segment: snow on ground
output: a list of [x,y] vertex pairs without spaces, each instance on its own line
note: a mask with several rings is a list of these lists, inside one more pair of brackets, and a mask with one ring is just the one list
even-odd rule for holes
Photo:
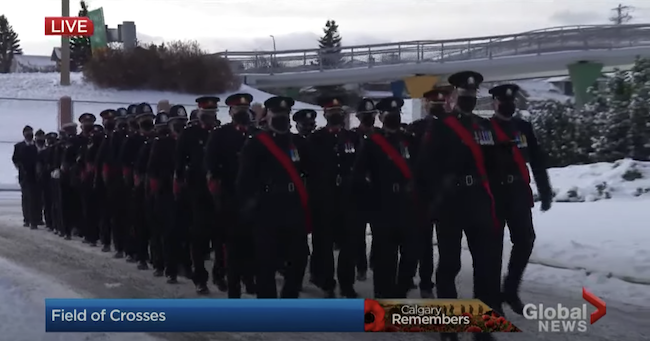
[[[650,197],[650,162],[644,162],[626,159],[611,163],[597,163],[585,165],[577,165],[560,168],[549,168],[549,176],[555,195],[555,201],[572,202],[594,201],[612,198],[631,198],[639,196]],[[537,192],[536,186],[532,186],[535,193]]]
[[[0,142],[12,141],[21,139],[22,128],[26,124],[48,131],[54,131],[57,126],[57,100],[63,96],[71,96],[74,102],[74,115],[77,116],[85,112],[98,113],[108,108],[125,107],[133,103],[147,102],[155,106],[161,99],[167,99],[173,104],[183,104],[189,110],[196,109],[195,100],[199,95],[154,91],[122,91],[110,89],[97,89],[92,85],[84,82],[80,73],[71,74],[71,85],[66,87],[59,85],[59,73],[15,73],[0,75],[0,119],[4,123],[0,130]],[[239,90],[231,93],[217,94],[224,102],[226,97],[235,92],[247,92],[254,96],[254,102],[263,102],[274,95],[252,88],[243,84]],[[321,107],[299,102],[293,108],[298,109],[319,109]],[[217,115],[224,123],[229,121],[225,107]]]
[[45,319],[45,298],[84,298],[84,295],[75,292],[61,284],[57,283],[53,278],[45,277],[14,264],[0,257],[0,302],[0,322],[0,334],[3,340],[20,341],[127,341],[132,340],[153,341],[158,340],[145,334],[136,334],[130,333],[124,334],[88,333],[45,333],[44,323]]

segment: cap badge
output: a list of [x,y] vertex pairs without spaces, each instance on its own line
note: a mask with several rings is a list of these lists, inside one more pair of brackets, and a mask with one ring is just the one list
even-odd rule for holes
[[306,116],[309,120],[310,119],[312,118],[312,113],[307,113]]
[[205,104],[208,106],[213,106],[214,104],[214,102],[213,101],[209,101]]
[[242,104],[246,104],[247,102],[246,98],[245,97],[241,97],[240,102]]
[[438,99],[440,100],[444,99],[444,95],[441,93],[438,94]]
[[282,108],[286,108],[287,106],[287,104],[285,100],[282,100],[280,103],[280,107]]
[[468,84],[475,84],[475,82],[474,77],[469,77],[467,81]]
[[365,107],[365,109],[369,111],[373,110],[373,103],[369,101],[367,101]]
[[391,103],[391,107],[394,108],[398,107],[397,106],[397,102],[396,101],[392,101]]
[[332,104],[336,106],[337,105],[339,105],[339,101],[337,99],[333,99]]
[[506,91],[506,95],[508,96],[512,96],[512,91],[511,89],[507,89]]

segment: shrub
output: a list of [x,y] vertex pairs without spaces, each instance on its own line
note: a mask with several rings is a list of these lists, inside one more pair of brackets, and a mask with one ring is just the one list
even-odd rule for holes
[[228,92],[239,88],[240,84],[239,80],[233,73],[227,60],[204,52],[196,42],[183,42],[179,41],[165,44],[140,46],[130,50],[126,50],[113,46],[100,50],[94,51],[92,57],[82,70],[86,80],[101,88],[113,88],[125,90],[149,90],[168,91],[197,94],[211,94]]

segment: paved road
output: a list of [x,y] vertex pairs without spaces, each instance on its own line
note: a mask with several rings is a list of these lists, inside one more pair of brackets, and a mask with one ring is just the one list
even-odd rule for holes
[[[163,280],[152,277],[151,271],[137,271],[133,265],[101,253],[97,248],[92,249],[77,241],[66,241],[43,230],[33,231],[22,227],[17,196],[12,193],[0,193],[0,256],[50,277],[89,298],[190,298],[195,297],[191,283],[172,286],[165,284]],[[650,340],[650,307],[636,307],[608,301],[606,317],[591,327],[588,333],[580,334],[536,333],[537,325],[516,316],[510,319],[526,332],[522,334],[498,335],[499,340],[516,340],[612,341],[616,340],[635,341]],[[154,334],[160,339],[171,341],[259,341],[336,340],[340,341],[353,340],[435,340],[439,337],[434,334],[333,334],[228,333],[188,334]],[[570,292],[526,282],[522,295],[528,301],[551,306],[561,303],[566,306],[577,306],[584,303],[577,292]],[[465,254],[464,259],[465,266],[458,280],[462,297],[471,297],[471,259]],[[368,297],[371,293],[370,287],[365,284],[359,286],[361,294]],[[316,297],[318,293],[314,288],[307,286],[305,296]],[[221,297],[216,292],[212,297]]]

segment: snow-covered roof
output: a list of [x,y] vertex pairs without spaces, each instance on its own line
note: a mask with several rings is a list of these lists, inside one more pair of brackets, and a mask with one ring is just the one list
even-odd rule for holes
[[557,76],[559,77],[554,77],[546,79],[546,81],[551,83],[562,82],[566,82],[570,81],[570,77],[568,76]]
[[45,67],[54,66],[57,64],[51,60],[50,56],[46,56],[24,55],[15,55],[14,58],[17,62],[23,65],[37,67]]
[[52,54],[50,58],[54,61],[58,61],[61,60],[61,48],[59,47],[54,47],[53,50]]

